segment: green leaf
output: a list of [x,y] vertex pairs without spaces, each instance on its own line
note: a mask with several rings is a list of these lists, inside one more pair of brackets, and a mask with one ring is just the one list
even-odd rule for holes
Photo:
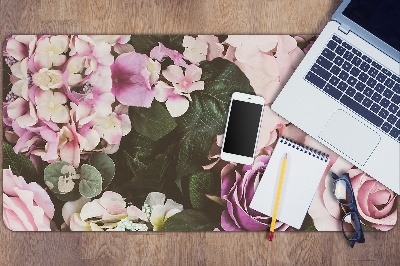
[[205,83],[205,87],[203,91],[196,91],[191,94],[192,100],[186,113],[176,119],[179,126],[185,133],[184,137],[180,144],[179,159],[177,169],[178,177],[180,178],[185,175],[194,173],[195,171],[200,170],[202,165],[207,162],[207,156],[216,135],[223,134],[226,122],[231,97],[234,92],[241,92],[250,94],[254,94],[254,90],[250,85],[249,81],[242,71],[233,63],[225,59],[217,58],[209,62],[204,62],[199,65],[203,70],[202,79]]
[[208,163],[207,157],[215,136],[213,136],[203,133],[187,132],[180,143],[179,155],[178,159],[177,172],[178,178],[195,172],[202,169],[201,166]]
[[164,224],[163,230],[166,231],[182,232],[183,231],[189,232],[190,231],[211,231],[217,227],[218,223],[213,221],[203,212],[195,210],[188,209],[180,212],[168,218]]
[[233,63],[227,60],[221,58],[217,58],[213,60],[201,63],[200,66],[203,71],[201,80],[205,81],[205,87],[203,91],[196,91],[191,93],[192,101],[186,113],[177,119],[178,124],[187,131],[205,132],[214,136],[223,133],[225,126],[231,97],[234,92],[240,92],[250,94],[254,94],[254,90],[251,86],[249,81],[243,72]]
[[217,181],[212,172],[208,171],[201,171],[197,172],[190,177],[189,186],[189,194],[191,203],[194,209],[201,210],[205,210],[209,207],[212,202],[205,194],[210,194],[217,193],[218,188]]
[[79,191],[81,195],[87,198],[91,198],[96,196],[100,194],[102,190],[102,177],[99,171],[94,167],[90,165],[84,164],[81,167],[81,176],[82,180],[79,184]]
[[14,175],[21,176],[28,182],[37,181],[39,177],[34,165],[27,157],[22,154],[16,154],[13,149],[11,145],[3,141],[3,169],[11,169]]
[[45,183],[49,188],[52,192],[60,194],[65,194],[67,193],[62,193],[58,188],[58,182],[60,177],[62,176],[66,177],[67,175],[68,174],[63,174],[62,175],[61,170],[64,166],[68,166],[73,167],[70,163],[62,161],[57,161],[47,166],[44,170],[44,179]]
[[115,165],[113,161],[107,154],[103,153],[96,153],[91,156],[91,157],[89,161],[89,164],[96,168],[100,173],[102,178],[102,190],[105,190],[112,180],[115,174]]
[[151,50],[155,47],[159,45],[159,41],[165,46],[173,50],[177,50],[178,52],[183,53],[184,49],[182,45],[183,35],[132,35],[130,43],[132,44],[136,52],[149,55]]
[[138,107],[130,107],[130,117],[133,126],[137,132],[149,138],[154,141],[158,140],[166,135],[170,132],[175,128],[177,124],[166,109],[158,102],[154,100],[150,108]]

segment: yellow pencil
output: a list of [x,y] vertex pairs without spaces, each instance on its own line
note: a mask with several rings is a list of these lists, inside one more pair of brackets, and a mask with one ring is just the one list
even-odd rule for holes
[[274,209],[272,217],[272,220],[270,228],[269,241],[272,241],[274,233],[274,229],[277,217],[278,210],[280,199],[281,192],[286,168],[287,160],[287,155],[286,153],[284,158],[283,159],[280,174],[277,192],[275,202]]

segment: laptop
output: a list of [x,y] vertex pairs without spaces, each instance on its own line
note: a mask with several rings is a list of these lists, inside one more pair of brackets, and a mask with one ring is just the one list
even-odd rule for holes
[[344,0],[298,67],[272,105],[274,111],[338,154],[358,167],[396,193],[400,193],[400,65],[400,0]]

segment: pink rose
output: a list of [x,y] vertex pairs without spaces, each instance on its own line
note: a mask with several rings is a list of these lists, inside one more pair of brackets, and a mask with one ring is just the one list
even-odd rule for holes
[[35,182],[27,183],[23,177],[14,175],[10,169],[3,169],[3,220],[6,227],[13,231],[50,231],[50,222],[54,215],[55,210],[52,202],[46,191],[39,185]]
[[397,221],[396,194],[366,174],[357,169],[353,169],[348,172],[350,176],[355,196],[360,217],[363,223],[382,231],[387,231],[393,228]]

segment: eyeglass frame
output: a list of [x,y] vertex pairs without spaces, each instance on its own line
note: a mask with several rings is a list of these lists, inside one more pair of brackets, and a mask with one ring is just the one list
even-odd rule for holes
[[[336,175],[336,174],[332,172],[332,178],[334,179],[333,184],[333,191],[334,197],[337,202],[343,206],[349,207],[350,211],[346,213],[342,219],[342,232],[344,236],[349,242],[350,246],[353,248],[356,242],[364,244],[365,240],[360,220],[358,216],[358,210],[357,205],[352,186],[350,180],[349,174],[345,173],[340,177]],[[346,190],[349,194],[349,202],[348,204],[340,202],[337,198],[335,193],[336,183],[343,180],[346,185]],[[345,218],[349,215],[353,215],[355,226],[355,232],[352,238],[347,237],[344,228]]]

